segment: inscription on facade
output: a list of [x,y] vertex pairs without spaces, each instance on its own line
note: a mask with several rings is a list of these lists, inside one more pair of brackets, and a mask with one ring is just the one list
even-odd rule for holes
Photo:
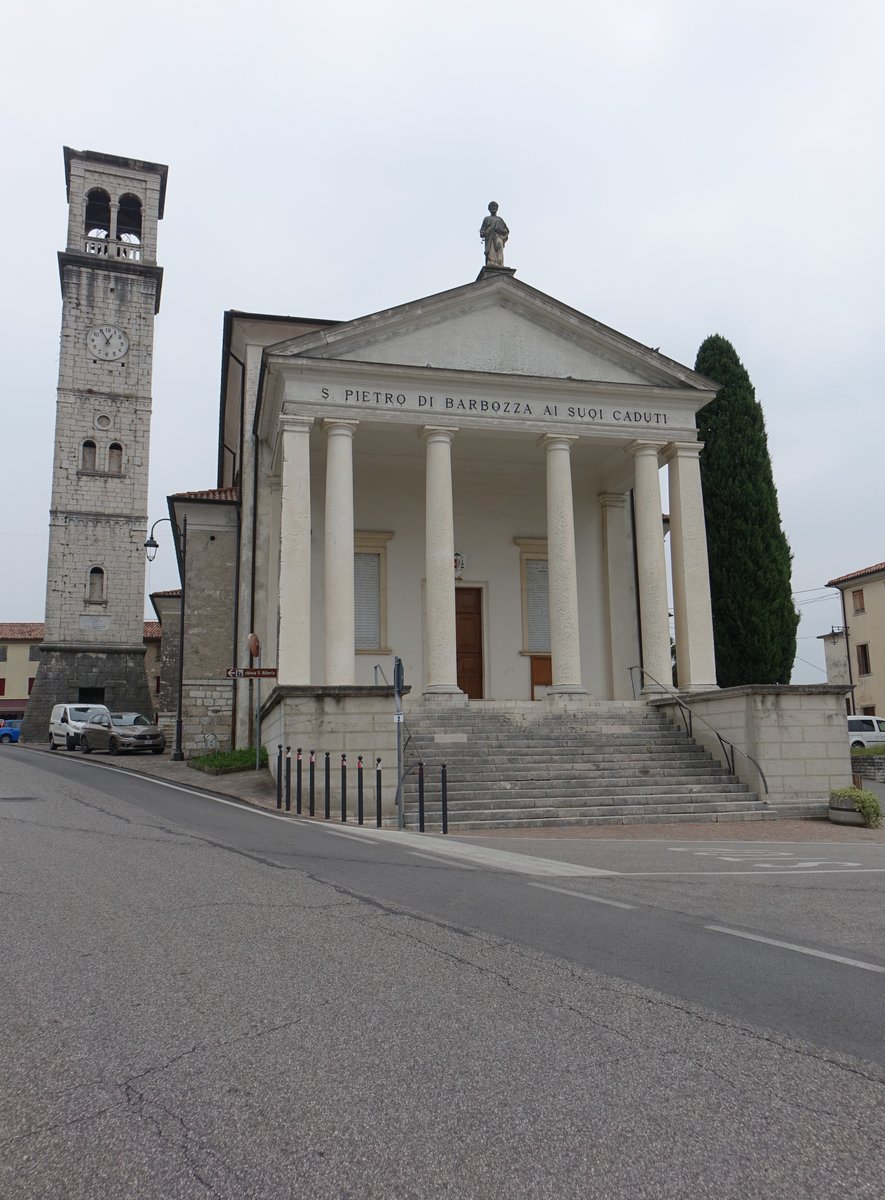
[[469,397],[411,392],[399,392],[322,386],[320,392],[323,401],[351,406],[368,406],[390,410],[421,411],[439,413],[472,413],[491,416],[512,416],[595,424],[635,425],[664,427],[670,423],[666,412],[628,407],[591,406],[560,403],[534,403],[512,400],[492,400]]

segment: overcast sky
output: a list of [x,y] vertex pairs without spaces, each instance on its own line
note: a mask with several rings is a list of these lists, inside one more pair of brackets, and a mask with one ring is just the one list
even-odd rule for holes
[[[0,621],[43,619],[61,302],[56,255],[67,237],[62,145],[169,164],[166,215],[159,228],[159,262],[166,269],[155,346],[150,518],[165,516],[169,492],[214,486],[222,320],[227,308],[345,320],[469,282],[483,264],[477,229],[493,197],[511,230],[506,259],[525,282],[691,367],[704,337],[717,331],[735,344],[764,408],[783,523],[794,553],[793,584],[803,617],[794,683],[825,679],[819,635],[843,620],[828,579],[885,559],[882,537],[883,154],[885,7],[880,0],[748,0],[736,7],[695,0],[469,3],[452,0],[434,7],[394,0],[327,4],[162,0],[146,5],[12,2],[6,9],[0,82],[3,118],[3,246],[0,469],[6,570],[0,576]],[[168,537],[151,569],[151,589],[177,585]]]

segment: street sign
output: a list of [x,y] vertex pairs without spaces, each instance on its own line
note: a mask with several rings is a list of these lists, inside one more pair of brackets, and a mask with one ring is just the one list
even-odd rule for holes
[[231,679],[246,678],[277,678],[277,668],[231,668],[226,671],[226,676]]

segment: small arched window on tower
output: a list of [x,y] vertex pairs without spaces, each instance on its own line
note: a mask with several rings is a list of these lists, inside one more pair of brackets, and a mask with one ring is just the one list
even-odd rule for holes
[[87,440],[82,443],[81,452],[81,469],[85,471],[92,471],[96,470],[96,443],[92,440]]
[[111,203],[109,194],[102,189],[96,188],[89,191],[86,198],[85,221],[85,248],[87,253],[106,256],[111,224]]
[[103,603],[105,599],[105,571],[100,567],[94,567],[89,571],[87,598],[87,603]]
[[120,198],[117,216],[117,239],[122,244],[118,250],[118,256],[134,260],[141,260],[142,222],[142,207],[141,200],[133,194],[125,194]]
[[108,473],[122,476],[123,470],[123,448],[121,444],[117,442],[110,443],[108,454]]

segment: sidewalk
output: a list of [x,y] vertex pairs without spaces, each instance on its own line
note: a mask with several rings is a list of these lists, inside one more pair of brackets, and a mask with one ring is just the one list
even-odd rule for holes
[[[526,829],[497,829],[466,834],[462,831],[452,835],[460,840],[494,838],[518,839],[665,840],[775,842],[885,843],[885,827],[875,829],[831,824],[828,820],[785,820],[770,821],[696,822],[578,827],[550,827]],[[238,799],[254,807],[276,811],[276,785],[268,769],[223,775],[210,775],[190,767],[184,762],[172,762],[168,753],[161,756],[132,755],[115,757],[99,755],[90,756],[90,762],[164,780],[199,791]],[[294,777],[292,782],[294,807]]]

